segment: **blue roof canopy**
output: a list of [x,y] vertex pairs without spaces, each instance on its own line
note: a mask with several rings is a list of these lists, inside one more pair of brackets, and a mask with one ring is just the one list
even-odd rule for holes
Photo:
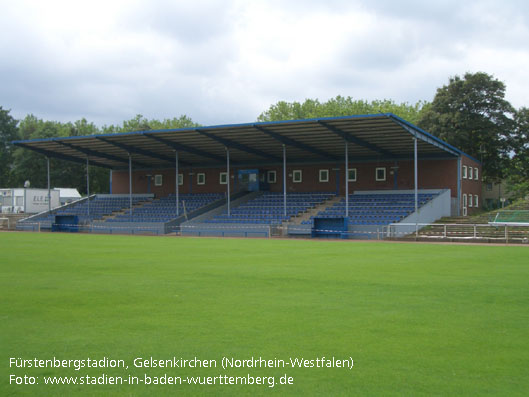
[[283,144],[287,147],[288,163],[327,162],[342,162],[344,157],[344,142],[348,142],[350,161],[379,161],[408,160],[413,158],[413,140],[417,137],[419,158],[455,158],[466,154],[414,125],[390,113],[254,123],[222,125],[178,129],[139,131],[123,133],[15,141],[14,144],[46,155],[71,161],[85,162],[88,156],[92,164],[113,169],[126,168],[129,154],[137,165],[142,167],[165,168],[174,166],[174,152],[178,150],[181,166],[220,166],[225,165],[226,147],[230,147],[230,160],[235,164],[248,166],[277,163],[281,161]]

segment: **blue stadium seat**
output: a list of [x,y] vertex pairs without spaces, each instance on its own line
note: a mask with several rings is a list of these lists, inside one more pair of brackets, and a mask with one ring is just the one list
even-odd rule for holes
[[[366,225],[370,224],[377,225],[387,225],[391,223],[397,222],[414,212],[415,208],[415,197],[413,193],[399,193],[395,194],[353,194],[349,195],[349,224]],[[339,203],[333,205],[318,213],[317,217],[345,217],[345,198],[342,198]],[[431,193],[419,193],[418,200],[419,208],[438,195]]]
[[268,192],[254,199],[242,204],[235,208],[231,209],[230,216],[226,213],[220,214],[204,222],[209,223],[233,223],[248,224],[252,223],[257,224],[279,224],[303,213],[330,198],[334,197],[334,193],[291,193],[287,194],[287,206],[286,217],[284,214],[284,198],[283,193],[276,193]]

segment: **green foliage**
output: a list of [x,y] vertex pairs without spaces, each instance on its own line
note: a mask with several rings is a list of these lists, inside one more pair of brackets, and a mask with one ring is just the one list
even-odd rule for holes
[[4,110],[0,105],[0,187],[9,187],[12,169],[13,152],[14,148],[11,142],[18,138],[17,121],[9,114],[9,110]]
[[392,113],[412,123],[416,123],[423,108],[427,103],[422,101],[417,102],[414,106],[404,102],[399,104],[391,100],[375,100],[370,102],[362,100],[355,100],[351,97],[346,97],[338,96],[322,103],[316,99],[306,99],[303,103],[297,102],[289,102],[281,101],[273,105],[267,110],[259,115],[258,121],[275,121],[312,118],[329,117],[336,117],[354,115],[362,115],[384,113]]
[[466,73],[462,78],[458,76],[450,78],[449,84],[438,89],[433,101],[423,112],[418,122],[419,126],[442,139],[483,162],[483,176],[489,180],[502,178],[509,160],[510,143],[513,126],[512,116],[515,110],[505,98],[505,84],[484,72],[473,73]]
[[[47,169],[45,157],[41,154],[19,147],[13,148],[10,142],[17,139],[24,140],[76,136],[87,136],[102,133],[114,133],[158,129],[173,129],[200,126],[184,115],[177,118],[160,120],[149,120],[140,115],[130,120],[126,121],[120,126],[104,126],[101,130],[94,124],[84,119],[65,123],[42,120],[33,115],[26,116],[19,124],[9,116],[8,112],[0,109],[0,158],[3,164],[9,165],[0,169],[0,186],[20,187],[28,179],[33,187],[47,187]],[[53,158],[50,158],[50,176],[52,187],[73,187],[78,189],[82,194],[86,194],[86,165]],[[109,181],[109,170],[91,165],[90,170],[90,193],[108,193]]]
[[[19,123],[19,135],[22,140],[74,136],[82,136],[98,133],[98,129],[93,123],[89,123],[84,119],[71,123],[63,123],[52,121],[46,121],[39,119],[33,115],[29,115]],[[41,154],[17,146],[13,154],[13,168],[11,174],[11,182],[13,187],[23,186],[25,181],[29,180],[32,187],[38,187],[43,188],[47,187],[47,167],[45,157]],[[86,165],[52,158],[50,158],[50,179],[52,187],[73,187],[78,189],[82,194],[86,194]],[[108,170],[90,166],[90,184],[91,193],[101,192],[108,192]]]
[[529,109],[524,107],[518,110],[515,114],[515,130],[512,139],[512,146],[514,155],[511,162],[508,170],[509,174],[507,180],[510,192],[514,198],[521,198],[529,195]]
[[73,123],[67,123],[68,129],[69,127],[69,132],[68,136],[86,136],[100,133],[98,129],[93,123],[89,123],[84,117],[83,119],[76,121],[72,124]]
[[102,128],[102,132],[107,133],[115,133],[152,130],[165,129],[176,129],[185,128],[198,127],[201,125],[194,122],[188,116],[184,115],[170,119],[159,120],[153,119],[150,120],[139,114],[133,118],[123,122],[122,126],[115,125],[105,126]]

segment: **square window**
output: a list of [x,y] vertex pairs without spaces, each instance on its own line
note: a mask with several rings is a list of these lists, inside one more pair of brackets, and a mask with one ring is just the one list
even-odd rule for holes
[[463,207],[466,208],[467,206],[467,194],[463,194]]
[[276,179],[277,175],[275,170],[272,170],[267,172],[267,179],[268,183],[276,183]]
[[356,182],[357,180],[357,170],[356,168],[352,168],[348,170],[348,181],[351,182]]
[[205,173],[197,173],[197,185],[204,185],[205,183]]
[[319,172],[319,182],[328,182],[329,180],[329,170],[327,169],[320,169]]
[[474,207],[479,207],[479,200],[478,195],[474,195]]
[[469,196],[468,199],[468,207],[471,208],[473,207],[473,195],[471,194],[467,195]]
[[463,179],[467,179],[467,166],[463,165],[462,176]]
[[155,175],[154,181],[154,185],[157,186],[162,186],[162,184],[163,178],[161,174],[156,174],[158,175]]
[[478,168],[474,168],[474,178],[475,180],[479,180],[478,175]]
[[385,181],[386,179],[386,168],[384,167],[377,167],[376,170],[376,181]]
[[468,179],[471,180],[473,179],[473,169],[472,167],[468,167]]
[[487,183],[486,188],[487,191],[492,191],[492,185],[493,187],[492,183]]
[[178,175],[178,185],[183,185],[183,175],[184,174],[180,173]]
[[219,177],[219,183],[222,184],[227,184],[227,172],[220,172]]
[[302,181],[302,170],[293,170],[293,182],[296,183],[301,183]]

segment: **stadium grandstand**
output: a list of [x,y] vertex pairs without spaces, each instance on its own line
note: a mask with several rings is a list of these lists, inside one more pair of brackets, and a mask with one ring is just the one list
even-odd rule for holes
[[167,130],[134,131],[127,133],[16,141],[15,145],[40,153],[48,159],[55,158],[86,164],[87,191],[89,191],[89,167],[94,166],[109,168],[109,194],[96,194],[19,221],[17,228],[25,230],[53,229],[56,224],[72,224],[71,230],[104,233],[143,233],[209,236],[314,236],[314,229],[344,221],[343,238],[379,236],[391,224],[428,223],[449,215],[467,216],[479,209],[481,186],[481,165],[479,161],[393,114],[370,115],[227,125]]

